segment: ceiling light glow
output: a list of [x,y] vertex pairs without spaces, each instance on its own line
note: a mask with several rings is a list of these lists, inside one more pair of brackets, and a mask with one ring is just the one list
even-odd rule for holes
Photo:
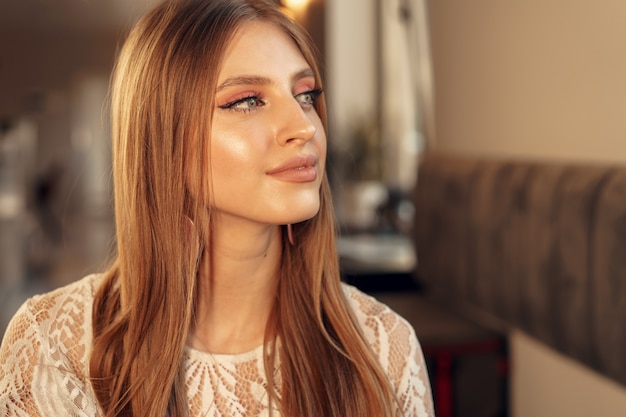
[[305,8],[308,4],[310,0],[284,0],[283,2],[286,7],[292,10],[301,10]]

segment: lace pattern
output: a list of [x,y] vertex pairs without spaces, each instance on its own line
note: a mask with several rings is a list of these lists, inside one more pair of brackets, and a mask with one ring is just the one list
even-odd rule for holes
[[401,404],[402,412],[405,417],[434,417],[432,398],[426,367],[422,351],[412,326],[403,318],[394,312],[390,308],[371,297],[350,286],[346,286],[347,294],[365,335],[394,387]]
[[[4,336],[0,350],[0,415],[11,417],[40,416],[101,416],[88,376],[89,353],[92,341],[91,322],[91,308],[95,290],[101,276],[91,275],[81,280],[49,293],[31,298],[15,314]],[[226,416],[268,416],[267,381],[263,367],[263,349],[260,347],[250,352],[238,355],[211,355],[188,348],[185,355],[184,367],[191,416],[221,417]],[[402,318],[387,307],[352,287],[345,285],[345,291],[365,334],[398,394],[405,417],[434,417],[432,400],[422,352],[412,327]],[[272,383],[280,385],[280,375],[276,375]]]
[[[226,416],[266,416],[269,412],[267,392],[267,384],[263,364],[263,347],[260,346],[253,351],[238,355],[213,355],[188,348],[186,352],[185,365],[186,384],[190,407],[190,415],[195,416],[217,417]],[[279,380],[275,378],[274,383],[279,385]]]
[[82,281],[42,296],[33,297],[24,304],[16,314],[9,325],[0,350],[0,410],[6,410],[6,416],[93,416],[98,414],[94,395],[88,380],[88,348],[91,344],[91,332],[87,331],[91,321],[91,302],[93,298],[93,281],[96,276],[91,276]]

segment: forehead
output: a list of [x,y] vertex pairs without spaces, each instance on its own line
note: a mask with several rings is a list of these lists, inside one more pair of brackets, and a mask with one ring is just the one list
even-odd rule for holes
[[282,29],[274,24],[257,21],[245,22],[236,32],[226,50],[221,68],[218,82],[232,76],[244,74],[254,74],[270,76],[282,73],[291,73],[310,67],[294,40]]

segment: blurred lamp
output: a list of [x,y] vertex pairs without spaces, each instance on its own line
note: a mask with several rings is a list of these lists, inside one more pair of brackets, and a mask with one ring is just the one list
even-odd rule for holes
[[298,11],[299,11],[306,7],[310,1],[311,0],[282,0],[282,4],[287,8],[291,10]]

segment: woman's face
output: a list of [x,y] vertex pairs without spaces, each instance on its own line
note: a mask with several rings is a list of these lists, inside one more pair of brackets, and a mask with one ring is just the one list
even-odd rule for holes
[[210,179],[212,184],[211,205],[223,218],[227,217],[267,224],[286,224],[305,220],[314,216],[319,208],[319,190],[325,167],[326,139],[322,123],[312,103],[318,95],[312,70],[292,39],[280,29],[268,23],[250,22],[241,27],[227,50],[218,79],[210,143]]

